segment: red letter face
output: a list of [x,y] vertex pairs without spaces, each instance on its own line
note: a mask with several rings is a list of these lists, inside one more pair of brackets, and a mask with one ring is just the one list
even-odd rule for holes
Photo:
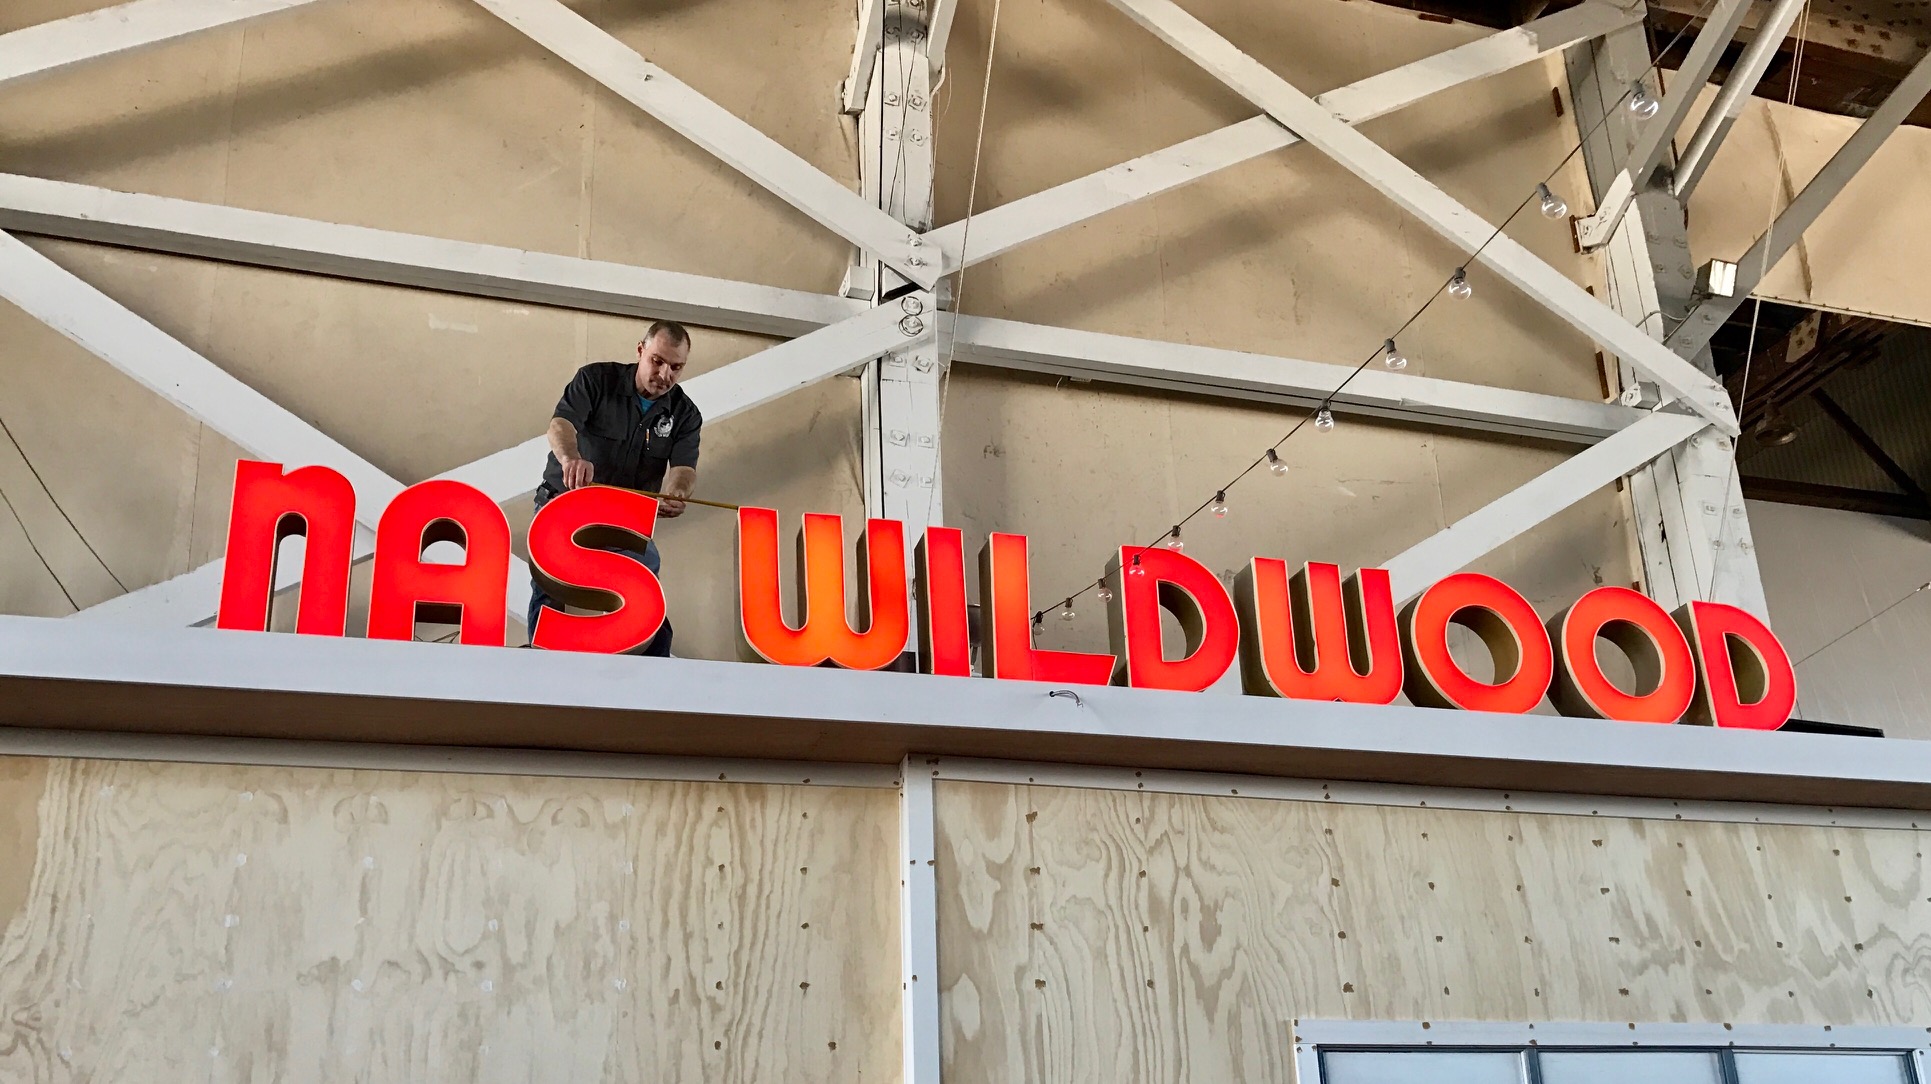
[[1699,681],[1687,720],[1695,723],[1745,729],[1776,730],[1787,722],[1796,700],[1796,684],[1793,666],[1780,642],[1758,618],[1734,606],[1693,600],[1676,610],[1674,617],[1695,649]]
[[339,636],[345,633],[354,524],[355,497],[348,479],[330,468],[310,465],[285,474],[280,464],[241,460],[237,463],[217,627],[261,632],[267,629],[279,546],[287,536],[307,536],[296,626],[297,633]]
[[[473,487],[451,480],[431,480],[407,488],[392,501],[379,520],[369,610],[368,637],[380,639],[413,640],[417,622],[460,623],[459,642],[503,647],[506,630],[505,602],[510,554],[510,529],[502,511],[489,497]],[[425,563],[421,558],[425,548],[439,541],[456,542],[464,547],[465,562],[459,565]]]
[[665,602],[660,582],[640,561],[610,550],[614,548],[643,553],[654,530],[658,501],[640,493],[603,486],[590,486],[562,493],[539,509],[527,535],[531,567],[545,593],[565,604],[602,612],[590,617],[544,607],[530,641],[539,648],[613,654],[631,652],[647,646],[664,624]]
[[1106,685],[1113,671],[1114,657],[1104,654],[1037,649],[1032,644],[1027,538],[1023,535],[992,533],[980,554],[982,612],[990,628],[982,644],[982,672],[989,677],[1007,679]]
[[[1689,707],[1696,683],[1695,666],[1687,640],[1662,607],[1648,597],[1627,588],[1608,586],[1591,590],[1567,610],[1547,622],[1557,661],[1552,698],[1563,715],[1653,723],[1675,723]],[[1633,666],[1639,693],[1624,692],[1611,683],[1600,667],[1596,651],[1597,637],[1608,639],[1623,651]]]
[[[1127,570],[1123,577],[1116,569],[1108,578],[1121,586],[1109,608],[1109,625],[1113,648],[1123,661],[1120,677],[1131,687],[1200,692],[1218,681],[1232,664],[1238,648],[1239,630],[1233,604],[1222,584],[1210,570],[1185,554],[1163,548],[1121,547],[1118,568]],[[1173,612],[1182,627],[1186,654],[1175,660],[1166,659],[1162,643],[1161,609]]]
[[962,532],[956,528],[928,527],[917,548],[917,559],[920,668],[923,673],[954,676],[970,675],[970,648]]
[[[1405,689],[1411,701],[1419,705],[1508,713],[1526,713],[1536,708],[1549,686],[1554,666],[1547,632],[1527,600],[1504,583],[1479,573],[1458,573],[1431,586],[1401,612],[1401,625],[1406,666]],[[1447,628],[1451,622],[1476,632],[1486,646],[1502,679],[1494,685],[1477,681],[1459,667],[1448,649]]]
[[1289,581],[1284,561],[1256,557],[1237,579],[1235,591],[1241,616],[1243,686],[1249,694],[1376,704],[1390,704],[1401,691],[1403,680],[1401,648],[1387,571],[1363,568],[1343,585],[1337,565],[1310,562]]
[[847,598],[842,520],[836,515],[806,514],[799,538],[799,607],[804,614],[803,625],[794,629],[783,619],[776,511],[746,507],[739,512],[739,583],[743,645],[758,658],[783,665],[814,666],[828,661],[846,669],[875,670],[891,664],[903,653],[910,637],[903,527],[897,520],[870,519],[858,550],[859,606],[867,632],[855,632],[846,616]]

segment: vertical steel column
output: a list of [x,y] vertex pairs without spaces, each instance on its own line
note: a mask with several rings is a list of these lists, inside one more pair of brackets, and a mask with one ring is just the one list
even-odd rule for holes
[[[1740,486],[1731,466],[1735,448],[1729,438],[1707,431],[1628,478],[1632,516],[1648,594],[1668,608],[1692,599],[1726,601],[1764,616],[1766,605]],[[1609,305],[1660,341],[1687,317],[1695,301],[1694,263],[1689,251],[1684,206],[1664,184],[1652,180],[1640,188],[1601,256],[1605,259]],[[1641,78],[1650,94],[1657,93],[1644,30],[1637,25],[1570,49],[1566,56],[1578,130],[1592,133],[1584,146],[1585,164],[1598,199],[1610,191],[1647,123],[1622,106],[1628,89]],[[1648,406],[1659,399],[1656,389],[1624,362],[1618,372],[1623,403]],[[1715,371],[1706,349],[1689,359],[1709,374]]]
[[[860,119],[861,177],[865,193],[916,236],[931,228],[934,167],[931,87],[934,64],[927,50],[928,0],[886,0],[877,70]],[[868,515],[905,521],[909,546],[921,527],[942,522],[942,483],[939,452],[942,363],[936,340],[912,349],[892,353],[866,369],[864,379],[866,508]],[[877,304],[898,306],[906,324],[935,322],[938,307],[898,275],[873,263],[855,269],[853,296],[871,296]],[[925,257],[935,267],[941,262],[936,244]]]

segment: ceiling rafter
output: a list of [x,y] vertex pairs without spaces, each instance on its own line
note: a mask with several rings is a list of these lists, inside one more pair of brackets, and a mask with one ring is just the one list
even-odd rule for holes
[[104,56],[148,46],[262,16],[302,7],[319,0],[136,0],[132,2],[0,34],[0,85]]
[[[973,215],[966,265],[976,265],[1052,233],[1299,142],[1301,138],[1270,116],[1257,116]],[[1641,13],[1601,0],[1587,0],[1581,5],[1401,66],[1320,95],[1316,100],[1346,123],[1356,126],[1472,81],[1499,74],[1584,41],[1639,22]],[[966,236],[963,219],[934,230],[928,236],[956,261]]]

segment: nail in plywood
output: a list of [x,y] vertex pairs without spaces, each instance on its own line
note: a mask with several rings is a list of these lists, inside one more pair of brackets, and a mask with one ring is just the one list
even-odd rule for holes
[[942,1014],[949,1076],[969,1080],[1289,1080],[1293,1019],[1914,1024],[1931,1018],[1931,873],[1925,832],[1628,820],[942,782],[938,788]]
[[864,950],[896,939],[896,885],[889,862],[895,818],[892,792],[841,788],[552,779],[101,762],[0,761],[0,855],[27,859],[0,871],[0,1001],[11,1024],[0,1060],[0,1080],[432,1080],[624,1081],[889,1079],[898,1061],[897,979],[892,957]]

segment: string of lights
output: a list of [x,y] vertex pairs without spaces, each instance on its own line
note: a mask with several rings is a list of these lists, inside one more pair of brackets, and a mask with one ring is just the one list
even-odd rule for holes
[[[1567,218],[1569,206],[1551,187],[1552,181],[1620,107],[1642,121],[1656,116],[1661,102],[1649,92],[1644,82],[1657,72],[1660,59],[1670,53],[1694,24],[1705,15],[1716,0],[1706,0],[1695,17],[1684,24],[1644,70],[1562,158],[1429,297],[1306,414],[1281,437],[1193,509],[1181,517],[1162,536],[1139,549],[1161,545],[1174,550],[1184,550],[1183,528],[1204,512],[1221,519],[1229,514],[1228,491],[1263,465],[1272,475],[1283,478],[1291,471],[1278,450],[1309,424],[1318,432],[1331,432],[1337,424],[1332,409],[1334,402],[1357,376],[1377,361],[1391,371],[1401,371],[1410,364],[1397,341],[1444,294],[1461,301],[1474,296],[1468,269],[1521,212],[1534,203],[1545,218],[1558,221]],[[1071,621],[1077,617],[1074,602],[1095,591],[1102,602],[1113,598],[1106,573],[1063,599],[1058,608],[1061,619]],[[1122,574],[1145,575],[1137,553]],[[1031,622],[1036,629],[1043,623],[1048,609],[1034,611]]]

